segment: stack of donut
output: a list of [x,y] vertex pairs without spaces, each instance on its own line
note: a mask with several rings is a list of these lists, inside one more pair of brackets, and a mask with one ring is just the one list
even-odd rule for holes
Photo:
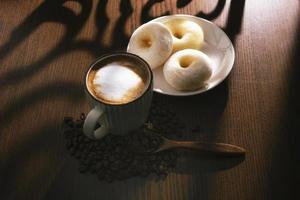
[[135,30],[130,39],[127,49],[128,52],[136,54],[146,60],[152,69],[163,67],[163,73],[167,83],[177,90],[189,91],[198,89],[202,87],[212,75],[211,61],[209,57],[199,50],[204,42],[204,34],[202,28],[195,22],[183,19],[174,18],[161,23],[155,22],[151,22],[144,24]]

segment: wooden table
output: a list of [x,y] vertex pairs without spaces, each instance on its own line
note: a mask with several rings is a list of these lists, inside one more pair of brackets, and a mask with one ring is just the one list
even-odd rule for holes
[[[300,47],[299,1],[295,0],[226,0],[142,0],[76,0],[72,1],[56,0],[0,0],[0,7],[0,134],[0,199],[131,199],[175,200],[180,199],[243,199],[299,199],[299,135]],[[221,85],[206,93],[191,97],[179,98],[160,96],[161,101],[168,102],[186,123],[189,128],[198,126],[198,133],[191,134],[188,128],[185,138],[231,143],[243,146],[248,150],[244,159],[203,158],[183,154],[176,169],[164,180],[157,180],[153,178],[133,178],[123,182],[118,181],[110,184],[98,181],[95,176],[79,174],[77,161],[69,155],[65,148],[64,139],[60,131],[60,125],[65,115],[76,117],[83,111],[88,113],[89,107],[84,97],[83,86],[83,76],[92,61],[101,54],[125,48],[131,33],[141,24],[157,16],[178,13],[196,15],[211,20],[224,29],[234,43],[236,54],[235,65],[230,75]]]

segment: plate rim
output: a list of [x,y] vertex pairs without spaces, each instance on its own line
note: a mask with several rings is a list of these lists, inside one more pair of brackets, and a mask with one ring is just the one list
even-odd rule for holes
[[171,15],[167,15],[158,17],[151,20],[146,23],[153,22],[157,22],[162,19],[164,18],[177,17],[181,17],[192,18],[196,20],[200,20],[204,21],[209,24],[220,30],[230,43],[230,48],[232,51],[232,58],[230,61],[228,69],[229,69],[227,73],[214,85],[209,88],[201,90],[191,91],[178,91],[181,92],[176,94],[172,93],[167,93],[153,87],[153,91],[164,95],[173,96],[191,96],[203,93],[208,91],[214,88],[223,82],[229,75],[232,70],[233,67],[235,62],[235,50],[233,44],[231,40],[225,32],[224,30],[214,23],[213,22],[203,18],[192,15],[184,14],[175,14]]

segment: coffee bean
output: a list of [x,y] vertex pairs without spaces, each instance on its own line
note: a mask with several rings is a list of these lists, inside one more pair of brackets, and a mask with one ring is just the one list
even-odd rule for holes
[[90,170],[91,173],[94,174],[98,171],[97,166],[95,165],[91,165]]
[[66,147],[67,145],[67,149],[70,149],[73,145],[72,141],[71,140],[67,140]]
[[117,153],[120,153],[122,150],[118,145],[115,149],[116,154]]
[[110,157],[109,155],[109,160],[110,162],[114,162],[116,160],[114,156],[115,155],[111,155]]
[[[83,135],[82,128],[85,117],[84,114],[81,114],[79,120],[74,121],[73,118],[68,117],[64,119],[64,133],[66,137],[66,146],[72,156],[78,159],[80,165],[79,169],[81,173],[88,173],[97,174],[98,179],[110,182],[116,180],[123,180],[135,176],[147,176],[151,173],[154,173],[160,176],[167,175],[168,170],[176,166],[177,155],[174,151],[155,153],[157,154],[143,154],[146,150],[158,148],[161,142],[160,138],[144,133],[141,129],[124,136],[108,135],[100,140],[92,140]],[[181,124],[176,114],[167,110],[165,105],[160,104],[157,100],[154,100],[149,116],[150,125],[161,131],[170,135],[177,134],[180,124]]]
[[95,165],[95,168],[98,172],[101,168],[102,170],[103,165],[102,162],[97,162]]
[[109,136],[107,136],[104,138],[104,142],[109,145],[110,143],[111,145],[111,136],[107,135]]
[[96,160],[100,161],[103,160],[103,156],[101,154],[97,154],[95,157],[95,161]]
[[91,161],[90,163],[90,160],[86,159],[81,161],[83,162],[82,163],[85,165],[90,165]]
[[80,173],[84,173],[88,171],[89,169],[90,168],[86,165],[79,165],[79,171]]
[[64,132],[65,136],[65,137],[70,138],[74,135],[74,134],[73,130],[69,129],[68,129]]
[[75,156],[77,159],[80,159],[82,156],[81,152],[76,151]]
[[117,171],[119,169],[119,165],[115,164],[114,162],[111,166],[111,170],[113,171]]
[[71,147],[70,150],[70,154],[73,155],[76,153],[76,149],[73,147]]
[[86,137],[84,137],[83,142],[85,143],[89,143],[90,141],[90,139]]
[[103,162],[103,166],[106,167],[110,166],[109,165],[109,161],[108,160],[104,160]]
[[73,117],[66,116],[65,118],[64,116],[64,123],[68,123],[73,121]]
[[113,175],[106,175],[105,178],[106,181],[110,183],[114,180],[112,176]]
[[85,119],[85,113],[81,113],[80,118],[83,122]]

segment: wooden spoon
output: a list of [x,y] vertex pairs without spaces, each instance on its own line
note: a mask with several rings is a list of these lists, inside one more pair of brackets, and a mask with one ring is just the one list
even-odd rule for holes
[[223,143],[211,143],[195,141],[182,141],[170,139],[165,137],[161,135],[158,131],[150,129],[143,130],[147,133],[151,134],[155,134],[160,139],[160,143],[154,148],[148,150],[147,153],[155,153],[169,149],[180,148],[193,150],[201,152],[212,153],[216,155],[227,156],[241,156],[245,155],[245,149],[241,147],[235,145]]

